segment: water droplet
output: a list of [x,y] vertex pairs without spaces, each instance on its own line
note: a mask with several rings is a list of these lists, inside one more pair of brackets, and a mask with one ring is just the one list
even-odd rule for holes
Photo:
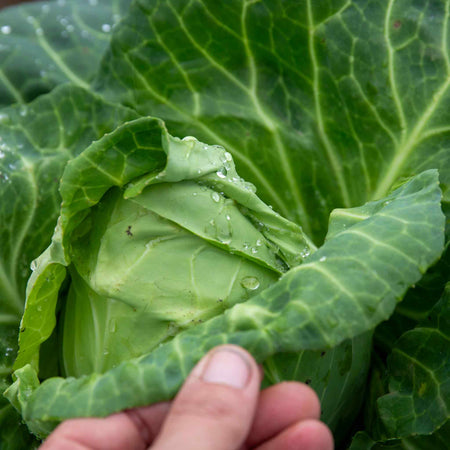
[[244,242],[243,246],[244,250],[248,250],[250,247],[250,245],[246,242]]
[[19,114],[21,115],[19,116],[25,117],[27,114],[27,110],[24,106],[23,109],[22,107]]
[[230,215],[226,215],[226,220],[229,220],[227,221],[231,220],[231,219]]
[[259,288],[260,284],[259,280],[255,277],[249,276],[250,277],[246,277],[241,280],[241,286],[248,290],[255,290]]
[[204,145],[203,148],[203,150],[208,150],[208,146],[206,145]]
[[311,252],[310,251],[309,247],[305,247],[300,253],[300,256],[303,258],[305,258],[310,255]]
[[383,201],[383,206],[385,206],[389,205],[392,201],[393,200],[388,200],[384,202]]
[[92,6],[97,6],[98,4],[98,0],[89,0],[89,4]]
[[9,122],[9,118],[10,119],[8,115],[4,113],[0,113],[0,123],[5,123]]
[[222,169],[216,172],[216,173],[218,177],[224,179],[222,178],[226,178],[226,173],[224,173],[225,169]]
[[34,22],[34,18],[32,16],[28,16],[26,20],[27,20],[28,23],[32,23]]
[[107,33],[111,31],[111,25],[107,24],[103,24],[101,28],[103,32]]
[[60,22],[62,24],[60,25],[67,26],[69,22],[67,18],[63,17],[65,18],[61,18]]
[[3,34],[7,35],[11,33],[12,30],[10,26],[9,25],[5,25],[0,28],[0,29],[2,33]]
[[256,242],[256,246],[262,246],[262,240],[260,239],[259,238]]
[[181,140],[184,141],[197,141],[197,139],[195,137],[191,136],[186,136]]
[[232,156],[229,152],[225,152],[224,155],[224,156],[227,162],[228,161],[232,161]]
[[219,202],[220,200],[220,196],[217,192],[213,192],[211,195],[213,201],[215,202]]
[[191,195],[196,196],[199,194],[196,192],[195,192]]
[[30,267],[31,271],[35,271],[37,267],[37,265],[36,260],[33,260],[30,265]]
[[109,355],[109,351],[105,350],[103,353],[104,357],[105,356]]
[[0,152],[0,159],[3,159],[6,155],[1,149]]
[[37,306],[37,311],[40,312],[42,312],[42,306],[40,305]]
[[50,10],[50,5],[48,4],[43,4],[41,7],[42,12],[44,13],[48,13]]
[[320,258],[319,261],[322,262],[326,261],[326,257],[324,256]]
[[70,33],[74,31],[75,29],[75,27],[73,25],[69,24],[68,26],[67,24],[66,30]]

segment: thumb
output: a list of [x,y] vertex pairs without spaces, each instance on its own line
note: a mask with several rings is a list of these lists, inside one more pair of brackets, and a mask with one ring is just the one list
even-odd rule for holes
[[193,370],[175,399],[157,440],[151,448],[155,450],[167,450],[177,448],[203,450],[230,450],[238,448],[243,444],[249,432],[253,420],[258,399],[261,378],[259,368],[251,356],[244,350],[236,346],[226,345],[214,349],[205,356]]

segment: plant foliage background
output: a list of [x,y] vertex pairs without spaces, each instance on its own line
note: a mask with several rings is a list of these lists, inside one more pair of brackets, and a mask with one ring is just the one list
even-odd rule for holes
[[[355,438],[339,441],[353,448],[444,448],[449,438],[450,376],[449,349],[450,329],[448,244],[442,245],[443,226],[441,208],[446,213],[448,230],[450,168],[450,1],[362,0],[244,1],[58,0],[8,8],[0,12],[0,284],[0,389],[10,386],[30,264],[48,246],[60,211],[59,182],[66,164],[99,138],[140,117],[151,116],[163,119],[171,136],[191,135],[208,144],[219,144],[232,154],[240,175],[255,185],[259,196],[283,216],[299,224],[319,249],[274,285],[249,301],[185,333],[143,359],[144,364],[130,362],[89,383],[57,378],[39,387],[33,400],[18,396],[27,406],[27,424],[42,429],[42,417],[64,418],[69,414],[102,414],[129,406],[135,396],[155,401],[173,395],[188,370],[206,349],[225,340],[247,346],[266,366],[268,378],[290,377],[311,382],[308,374],[292,367],[284,374],[277,358],[290,351],[299,363],[298,351],[328,352],[342,342],[373,331],[374,342],[361,423],[354,423]],[[33,439],[6,398],[0,401],[0,448],[31,448]],[[126,401],[99,396],[118,381],[138,378],[158,380],[154,391],[127,393]],[[345,382],[328,388],[344,398]],[[88,410],[85,399],[96,397],[98,410]],[[437,168],[442,197],[437,190]],[[355,352],[353,362],[364,357]],[[347,412],[338,411],[344,421]]]

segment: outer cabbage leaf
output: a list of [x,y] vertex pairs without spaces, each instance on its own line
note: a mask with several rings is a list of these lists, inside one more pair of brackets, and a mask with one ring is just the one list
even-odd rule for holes
[[[60,208],[59,179],[67,161],[82,151],[90,143],[125,120],[136,117],[135,113],[123,107],[112,105],[83,89],[71,86],[57,88],[50,96],[43,96],[27,106],[16,106],[3,109],[0,127],[0,320],[0,382],[3,391],[11,381],[12,366],[17,350],[17,336],[25,299],[25,286],[30,273],[30,262],[44,250],[51,238]],[[8,407],[0,413],[1,428],[5,434],[12,427],[14,412]],[[6,447],[8,439],[2,435]]]
[[0,12],[0,107],[14,103],[26,104],[40,95],[47,93],[59,84],[69,82],[86,89],[97,70],[97,64],[108,45],[112,29],[124,14],[129,4],[129,0],[60,0],[52,2],[27,3]]
[[404,333],[395,344],[388,358],[388,370],[383,371],[387,379],[373,397],[375,401],[366,405],[366,413],[369,419],[365,421],[365,432],[356,433],[351,445],[351,450],[392,448],[405,449],[428,449],[445,448],[449,439],[450,426],[448,401],[450,397],[448,391],[450,382],[449,375],[449,364],[450,358],[448,309],[450,299],[448,285],[446,292],[429,314],[417,327]]
[[431,434],[450,420],[450,286],[448,286],[445,295],[436,305],[426,320],[414,329],[405,333],[396,344],[388,360],[389,374],[390,372],[389,387],[390,393],[379,398],[378,403],[379,412],[389,437],[395,438]]
[[94,86],[107,97],[162,118],[174,135],[194,135],[203,141],[221,144],[231,152],[242,176],[256,185],[262,198],[285,217],[301,224],[306,233],[319,243],[325,235],[328,215],[335,207],[351,207],[385,196],[397,180],[430,168],[438,168],[447,202],[450,177],[449,125],[450,117],[449,1],[413,4],[408,0],[377,2],[369,0],[316,2],[235,0],[223,3],[212,0],[154,2],[150,0],[138,0],[132,4],[128,15],[116,29]]

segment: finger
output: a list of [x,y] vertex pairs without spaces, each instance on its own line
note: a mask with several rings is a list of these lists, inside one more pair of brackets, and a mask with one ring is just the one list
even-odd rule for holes
[[183,450],[228,450],[232,448],[239,448],[245,440],[250,429],[254,416],[258,397],[261,378],[258,367],[253,359],[249,354],[239,347],[227,345],[215,349],[211,352],[197,365],[174,401],[160,435],[151,450],[171,450],[175,448],[183,448]]
[[304,420],[286,429],[281,433],[265,443],[255,448],[255,450],[291,450],[295,449],[310,450],[334,450],[333,438],[330,430],[324,423],[317,420]]
[[303,420],[320,418],[320,403],[315,391],[304,383],[290,382],[285,382],[270,387],[261,392],[257,408],[257,413],[246,443],[248,447],[253,447],[260,444],[278,434],[290,426]]
[[57,427],[40,448],[40,450],[80,450],[84,449],[109,450],[122,450],[126,448],[132,450],[147,449],[159,432],[163,422],[169,410],[170,403],[160,403],[151,406],[122,412],[105,418],[88,418],[68,420]]

